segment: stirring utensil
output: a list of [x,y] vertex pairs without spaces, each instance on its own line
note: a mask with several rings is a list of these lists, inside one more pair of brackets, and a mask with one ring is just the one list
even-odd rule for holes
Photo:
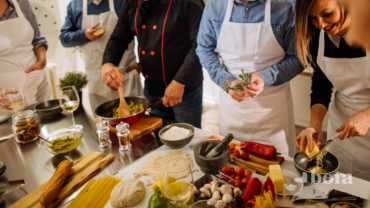
[[340,136],[341,132],[339,133],[338,133],[333,136],[324,144],[319,152],[320,153],[318,153],[314,156],[308,160],[310,162],[315,159],[316,159],[316,157],[326,150],[329,146],[331,144]]
[[[127,115],[131,115],[131,110],[129,106],[127,104],[125,100],[123,95],[123,91],[121,87],[118,88],[118,89],[120,97],[120,103],[119,107],[120,113],[120,117],[127,116]],[[118,77],[119,75],[120,77],[120,74],[118,68],[119,67],[115,67],[114,69]]]
[[49,143],[49,144],[53,144],[51,142],[45,139],[39,135],[39,138]]
[[0,137],[0,143],[4,142],[11,138],[15,136],[17,136],[24,133],[25,130],[23,130],[14,134],[12,134],[2,137]]

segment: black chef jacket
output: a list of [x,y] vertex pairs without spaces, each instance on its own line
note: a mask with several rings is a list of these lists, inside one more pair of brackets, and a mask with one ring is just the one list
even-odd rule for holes
[[204,0],[126,0],[121,11],[118,22],[107,44],[103,58],[103,64],[108,63],[112,63],[118,65],[124,52],[128,47],[134,36],[137,36],[139,45],[138,49],[140,64],[142,68],[145,79],[145,86],[151,96],[163,96],[166,88],[173,80],[185,85],[185,93],[201,85],[203,78],[201,65],[195,52],[197,45],[196,39],[204,7]]

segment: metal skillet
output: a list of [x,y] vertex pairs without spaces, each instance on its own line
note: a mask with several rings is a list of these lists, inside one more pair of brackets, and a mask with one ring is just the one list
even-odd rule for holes
[[121,121],[130,124],[128,125],[132,125],[137,122],[144,116],[145,112],[153,109],[159,107],[157,106],[163,105],[161,100],[159,101],[150,106],[149,105],[149,100],[144,97],[137,96],[133,97],[125,97],[125,101],[130,105],[131,101],[138,105],[143,104],[144,110],[138,113],[123,117],[119,118],[113,118],[113,109],[117,107],[119,107],[120,100],[119,98],[111,101],[106,102],[98,106],[95,110],[95,115],[101,119],[101,120],[105,120],[107,121],[109,125],[114,127],[120,123]]

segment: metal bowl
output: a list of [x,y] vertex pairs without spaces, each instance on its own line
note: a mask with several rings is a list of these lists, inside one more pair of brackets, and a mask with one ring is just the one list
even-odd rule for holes
[[317,174],[311,173],[307,171],[308,168],[316,166],[316,159],[315,159],[310,162],[309,163],[309,159],[304,153],[300,152],[297,152],[294,157],[294,164],[295,168],[299,174],[305,181],[309,181],[314,183],[318,183],[323,182],[330,179],[330,178],[338,172],[339,165],[339,161],[338,160],[334,155],[329,152],[324,156],[323,161],[323,168],[327,170],[328,172],[329,173],[321,174]]
[[111,101],[106,102],[102,104],[95,109],[95,115],[101,119],[101,120],[105,120],[107,121],[109,125],[114,127],[120,123],[121,121],[129,124],[130,126],[139,121],[144,115],[149,105],[149,100],[143,97],[135,96],[137,97],[125,97],[125,100],[128,105],[132,101],[136,104],[143,104],[144,110],[138,113],[131,115],[119,118],[113,118],[113,109],[117,107],[119,107],[120,99],[116,99]]
[[66,129],[61,129],[53,132],[44,139],[50,142],[59,138],[62,138],[66,136],[73,136],[77,141],[77,143],[72,147],[67,150],[66,149],[56,150],[50,148],[50,143],[43,141],[43,145],[46,150],[55,155],[59,155],[70,154],[68,153],[76,149],[79,145],[83,136],[83,132],[82,129],[78,128],[64,128]]
[[56,100],[51,100],[39,103],[34,108],[35,111],[36,109],[37,114],[41,116],[43,118],[50,119],[55,117],[59,115],[63,110],[60,105],[59,100],[60,99],[54,99]]
[[[193,126],[189,124],[185,123],[174,123],[176,124],[171,124],[164,127],[159,131],[159,135],[161,142],[165,144],[167,146],[173,149],[179,149],[184,147],[189,143],[190,143],[194,136],[194,132],[195,130]],[[182,139],[176,140],[169,140],[163,139],[161,135],[172,127],[174,126],[176,126],[178,127],[187,129],[191,131],[191,134],[186,137]]]

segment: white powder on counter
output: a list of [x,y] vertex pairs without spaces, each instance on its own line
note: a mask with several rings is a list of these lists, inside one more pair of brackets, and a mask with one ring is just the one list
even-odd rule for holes
[[168,130],[161,134],[162,139],[169,140],[179,140],[184,138],[191,134],[191,131],[187,129],[175,126],[173,126]]

